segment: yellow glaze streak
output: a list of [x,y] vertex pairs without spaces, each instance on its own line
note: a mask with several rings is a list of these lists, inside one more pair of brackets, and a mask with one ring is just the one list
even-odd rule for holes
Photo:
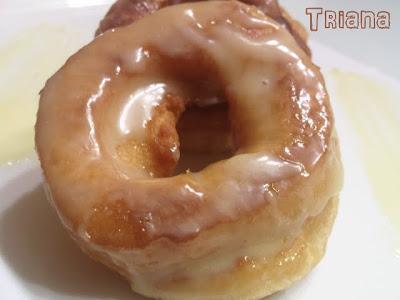
[[371,182],[371,186],[385,213],[400,232],[400,206],[398,192],[399,187],[400,161],[400,112],[399,107],[400,95],[400,91],[381,81],[376,80],[356,73],[346,72],[338,70],[332,70],[329,74],[333,81],[336,98],[347,119],[357,133],[361,158]]
[[15,160],[29,156],[33,154],[34,145],[33,140],[37,106],[39,98],[38,94],[45,82],[59,67],[73,53],[84,43],[80,34],[72,30],[56,25],[50,25],[42,24],[25,30],[19,33],[14,37],[0,45],[0,165]]

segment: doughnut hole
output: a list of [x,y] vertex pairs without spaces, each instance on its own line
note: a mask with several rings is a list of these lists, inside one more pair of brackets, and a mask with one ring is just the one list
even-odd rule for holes
[[138,149],[146,156],[141,161],[156,177],[166,177],[180,174],[188,171],[195,172],[199,171],[210,164],[217,161],[229,158],[233,155],[234,149],[231,128],[228,116],[228,107],[226,103],[219,103],[203,107],[195,106],[190,106],[184,110],[181,98],[177,96],[167,95],[165,101],[154,109],[152,119],[149,123],[147,129],[148,142],[145,148]]
[[141,165],[155,177],[166,177],[180,174],[188,171],[197,172],[212,163],[233,156],[235,148],[233,142],[232,132],[228,116],[228,104],[220,102],[215,104],[204,106],[191,105],[185,110],[182,97],[168,94],[158,107],[153,108],[151,121],[147,124],[147,143],[139,143],[133,139],[117,146],[117,153],[123,161]]
[[228,116],[228,107],[227,103],[218,103],[213,105],[202,107],[197,106],[189,107],[182,115],[178,122],[177,127],[180,143],[180,158],[174,172],[175,175],[188,171],[199,171],[210,164],[217,161],[229,158],[234,155],[234,147],[231,128]]

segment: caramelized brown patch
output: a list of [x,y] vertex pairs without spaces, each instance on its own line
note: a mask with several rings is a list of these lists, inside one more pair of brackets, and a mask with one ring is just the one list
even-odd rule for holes
[[123,199],[110,203],[103,203],[94,207],[86,227],[86,231],[94,243],[105,246],[127,248],[141,247],[147,244],[151,240],[151,236],[149,233],[149,224],[151,220],[151,216],[135,214],[126,204]]
[[161,3],[166,1],[161,1],[145,0],[141,1],[131,0],[120,0],[114,3],[104,18],[100,23],[99,28],[97,29],[95,34],[96,36],[110,29],[127,25],[132,23],[147,15],[148,15],[160,9],[161,7]]
[[158,177],[159,176],[168,176],[172,174],[179,159],[179,137],[176,128],[176,124],[179,117],[184,110],[183,98],[169,94],[168,94],[162,102],[154,110],[152,114],[152,118],[147,125],[148,143],[151,152],[153,164],[158,167],[154,169]]
[[146,140],[142,142],[138,141],[134,138],[130,138],[124,142],[118,145],[116,150],[120,159],[134,167],[141,166],[151,177],[161,177],[170,176],[173,172],[179,159],[179,137],[175,127],[178,119],[184,109],[183,98],[169,94],[167,94],[157,107],[153,109],[151,118],[146,127]]
[[130,165],[134,166],[139,165],[151,175],[153,175],[155,171],[156,167],[153,160],[149,146],[148,144],[138,142],[133,139],[129,139],[129,140],[122,144],[118,145],[116,150],[119,158]]

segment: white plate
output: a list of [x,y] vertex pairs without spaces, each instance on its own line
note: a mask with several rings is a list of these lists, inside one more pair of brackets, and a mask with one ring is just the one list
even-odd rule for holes
[[[400,163],[399,159],[400,125],[399,81],[387,77],[377,71],[362,65],[316,42],[311,42],[314,59],[324,72],[336,114],[337,129],[341,139],[345,176],[345,183],[341,198],[340,209],[325,258],[311,274],[288,290],[272,296],[273,300],[330,299],[400,299],[400,245],[399,241],[400,223],[400,206],[396,186],[399,182]],[[41,185],[41,172],[35,157],[0,166],[0,288],[2,299],[143,299],[131,293],[128,285],[118,276],[84,256],[66,234],[46,200]],[[22,153],[32,147],[32,127],[37,101],[37,94],[46,79],[64,62],[67,57],[91,39],[98,22],[106,10],[108,1],[77,1],[15,2],[8,0],[0,4],[0,141],[2,149],[7,145],[13,145]],[[17,104],[10,106],[10,100]]]

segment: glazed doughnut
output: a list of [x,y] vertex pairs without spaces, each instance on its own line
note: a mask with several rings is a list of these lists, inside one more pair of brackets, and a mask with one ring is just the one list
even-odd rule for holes
[[[87,254],[117,271],[131,282],[133,290],[150,297],[165,299],[258,299],[284,288],[307,274],[321,260],[335,215],[342,178],[340,155],[329,98],[319,68],[312,63],[309,56],[285,28],[256,8],[236,1],[212,1],[182,4],[165,7],[129,25],[105,32],[70,58],[62,68],[48,80],[41,94],[36,126],[36,147],[44,173],[50,200],[68,232]],[[180,143],[176,125],[184,110],[191,105],[209,101],[211,95],[224,100],[228,106],[228,120],[232,132],[233,156],[211,164],[196,172],[187,172],[172,176],[180,157]]]

